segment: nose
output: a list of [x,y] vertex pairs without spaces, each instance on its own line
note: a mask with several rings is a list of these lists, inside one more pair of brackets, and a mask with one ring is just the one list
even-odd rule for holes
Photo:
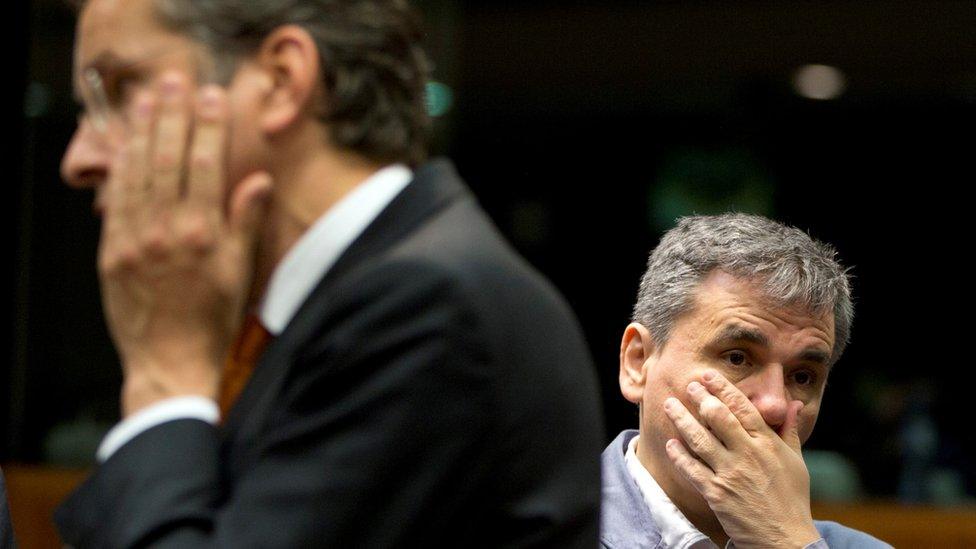
[[87,121],[81,120],[69,143],[62,159],[61,168],[61,174],[64,181],[71,187],[81,189],[95,188],[105,181],[108,175],[111,153],[105,140],[100,137]]
[[792,398],[786,386],[782,367],[778,365],[769,365],[739,383],[738,386],[758,410],[767,424],[776,431],[785,423]]

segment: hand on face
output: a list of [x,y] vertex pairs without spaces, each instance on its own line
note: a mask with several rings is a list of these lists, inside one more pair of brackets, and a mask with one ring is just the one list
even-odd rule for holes
[[[105,192],[105,213],[99,252],[99,267],[105,313],[124,368],[123,410],[126,416],[163,398],[184,395],[216,396],[221,364],[239,326],[251,280],[254,241],[271,185],[269,174],[256,173],[231,187],[225,184],[223,171],[228,108],[224,91],[214,86],[205,87],[193,97],[186,78],[177,73],[165,74],[156,90],[142,92],[133,103],[128,134],[111,166]],[[229,199],[224,200],[227,188],[233,189]]]
[[666,454],[677,469],[703,497],[737,547],[801,547],[821,537],[813,525],[809,499],[809,475],[801,455],[797,416],[803,405],[800,401],[791,401],[780,435],[767,425],[759,411],[738,388],[717,372],[705,372],[700,383],[696,381],[688,385],[688,397],[697,409],[699,420],[675,397],[665,400],[665,411],[683,440],[671,439],[666,444]]

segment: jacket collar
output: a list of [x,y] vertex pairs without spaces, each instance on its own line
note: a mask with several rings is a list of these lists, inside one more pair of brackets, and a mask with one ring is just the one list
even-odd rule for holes
[[625,456],[630,440],[640,433],[636,430],[625,430],[618,435],[603,452],[601,457],[602,477],[602,496],[600,541],[606,547],[613,549],[653,549],[659,547],[662,541],[659,527],[653,520],[638,487],[626,467]]
[[415,173],[413,181],[398,194],[365,230],[343,253],[325,275],[280,335],[266,349],[256,367],[253,375],[239,398],[238,404],[232,408],[224,425],[224,434],[234,438],[224,446],[225,452],[260,429],[286,372],[283,365],[292,363],[291,354],[319,325],[318,319],[329,310],[330,288],[346,274],[369,258],[383,253],[432,216],[455,201],[472,196],[449,160],[438,159],[420,167]]

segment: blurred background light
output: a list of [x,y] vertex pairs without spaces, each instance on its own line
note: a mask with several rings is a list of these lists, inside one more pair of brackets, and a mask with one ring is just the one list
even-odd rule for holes
[[428,112],[433,117],[440,117],[449,112],[453,105],[454,101],[454,94],[452,89],[445,84],[433,80],[428,82],[426,87]]
[[774,212],[773,196],[775,186],[766,167],[748,151],[738,147],[713,149],[701,147],[677,149],[664,156],[656,181],[650,188],[647,201],[648,205],[649,224],[653,231],[662,232],[672,227],[678,218],[690,215],[718,214],[733,211],[769,216]]
[[35,81],[28,84],[24,97],[24,113],[25,117],[30,119],[39,118],[47,115],[50,109],[51,94],[49,88],[43,84]]
[[794,74],[793,83],[796,93],[808,99],[821,100],[828,100],[837,99],[846,91],[847,83],[846,77],[840,69],[827,65],[811,64],[800,67]]

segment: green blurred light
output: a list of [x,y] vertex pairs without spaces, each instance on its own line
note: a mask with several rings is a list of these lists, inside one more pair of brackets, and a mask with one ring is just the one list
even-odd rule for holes
[[648,192],[648,221],[654,231],[663,231],[673,227],[675,220],[680,217],[694,214],[708,215],[734,211],[771,216],[774,208],[773,197],[775,187],[766,167],[748,151],[736,148],[716,150],[688,149],[674,151],[664,159],[658,176]]
[[428,81],[426,88],[427,107],[430,116],[435,117],[439,117],[445,115],[452,107],[454,103],[454,94],[452,89],[445,84],[435,81]]

